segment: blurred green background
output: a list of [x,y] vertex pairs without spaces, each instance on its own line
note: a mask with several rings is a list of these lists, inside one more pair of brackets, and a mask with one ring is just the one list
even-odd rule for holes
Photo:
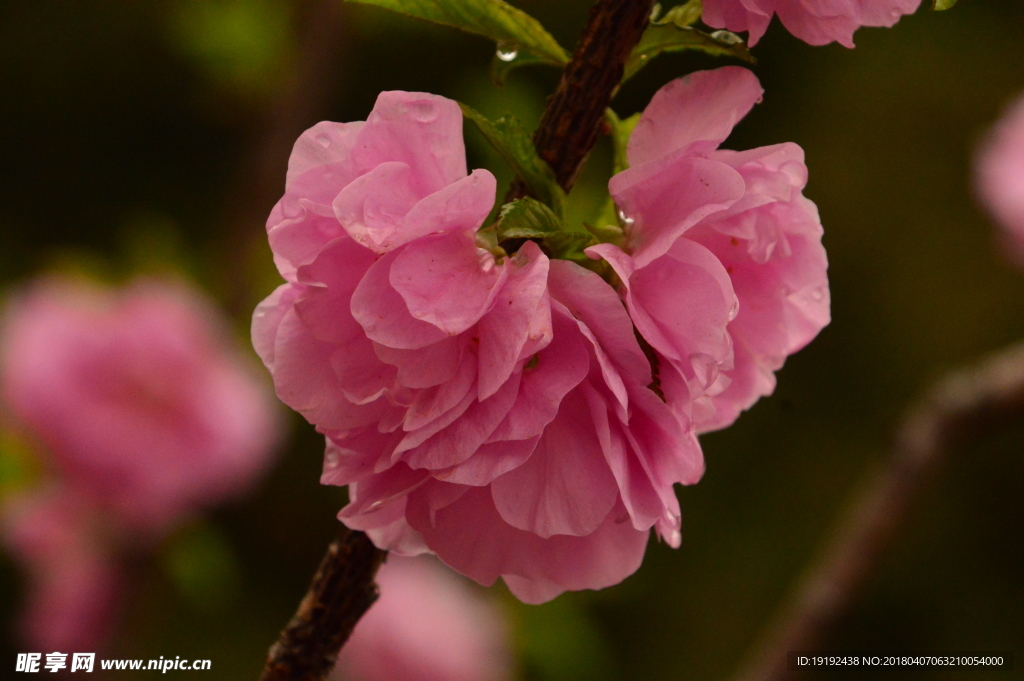
[[[684,512],[684,542],[677,552],[653,542],[638,574],[607,591],[568,594],[543,607],[522,606],[498,586],[493,590],[513,624],[522,680],[726,679],[865,473],[885,458],[905,407],[943,372],[1024,337],[1024,273],[1003,258],[995,230],[971,197],[971,153],[980,135],[1024,84],[1024,4],[1016,0],[963,0],[949,12],[920,11],[891,29],[861,29],[855,50],[810,47],[790,37],[777,22],[754,50],[766,96],[725,145],[736,149],[793,140],[805,148],[811,177],[806,194],[820,206],[829,256],[834,322],[779,373],[779,388],[726,431],[702,437],[708,470],[699,486],[678,489]],[[243,344],[252,307],[277,285],[262,222],[281,192],[289,146],[300,131],[319,120],[363,120],[381,89],[423,90],[459,99],[492,116],[511,111],[532,126],[558,76],[544,66],[516,71],[502,90],[487,78],[494,43],[378,10],[318,0],[1,0],[0,5],[0,286],[7,290],[42,270],[73,268],[115,281],[136,272],[179,270],[198,281],[234,318]],[[323,441],[297,416],[277,467],[257,494],[172,537],[153,560],[139,564],[111,656],[212,658],[215,679],[257,679],[267,647],[293,612],[333,531],[344,491],[318,486]],[[931,479],[895,543],[825,647],[841,650],[1024,650],[1024,428],[1023,424],[955,450]],[[622,116],[640,110],[656,89],[675,76],[728,63],[698,54],[664,55],[627,85],[613,105]],[[563,44],[572,47],[590,4],[587,0],[520,0],[514,3],[542,20]],[[19,649],[9,632],[23,580],[14,565],[0,554],[0,678]],[[603,141],[573,195],[571,215],[583,220],[597,210],[611,161]],[[900,679],[1023,678],[1017,672],[900,671]],[[476,137],[469,135],[470,167],[489,167],[505,183],[510,175]],[[848,672],[809,678],[862,678]]]

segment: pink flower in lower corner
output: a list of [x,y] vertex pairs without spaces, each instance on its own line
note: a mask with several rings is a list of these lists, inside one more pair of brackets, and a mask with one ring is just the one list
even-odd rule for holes
[[320,123],[298,139],[289,165],[286,192],[268,220],[268,235],[285,283],[256,309],[252,341],[274,378],[278,396],[328,437],[322,483],[349,486],[351,502],[339,516],[349,527],[365,530],[379,547],[401,554],[435,553],[449,566],[485,585],[502,577],[517,596],[528,602],[543,602],[566,590],[597,589],[617,583],[639,568],[652,526],[673,546],[679,545],[679,508],[672,485],[697,482],[704,467],[690,418],[672,412],[651,389],[651,369],[616,292],[596,274],[567,261],[551,260],[531,241],[501,263],[474,241],[495,199],[495,181],[486,170],[467,174],[458,104],[430,94],[382,93],[366,123]]
[[736,32],[749,31],[749,45],[754,46],[767,30],[773,15],[777,16],[791,34],[812,45],[824,45],[835,41],[849,48],[854,48],[853,33],[862,26],[891,27],[904,15],[915,12],[921,0],[704,0],[702,20],[710,26]]
[[589,255],[607,259],[623,283],[623,294],[634,323],[655,356],[659,389],[675,413],[690,417],[699,432],[726,427],[762,396],[772,394],[775,374],[787,357],[811,341],[830,320],[826,254],[821,243],[822,229],[815,205],[801,195],[808,177],[801,148],[790,143],[739,152],[718,149],[736,124],[760,99],[763,92],[754,74],[737,66],[696,73],[668,84],[654,96],[632,134],[627,151],[631,167],[612,178],[608,188],[628,220],[624,250],[608,243],[589,248]]
[[9,553],[27,572],[27,593],[23,616],[20,626],[22,638],[26,643],[47,651],[61,650],[96,651],[107,639],[120,585],[120,568],[94,527],[100,522],[95,510],[88,502],[56,485],[38,493],[22,495],[6,500],[0,510],[0,540]]
[[76,281],[53,278],[41,280],[10,301],[0,331],[0,379],[4,406],[19,427],[42,445],[49,461],[71,494],[80,494],[109,511],[133,531],[162,533],[184,516],[245,492],[267,468],[279,425],[274,407],[262,385],[228,343],[227,333],[211,305],[183,285],[141,280],[119,292]]
[[45,650],[95,650],[105,643],[121,591],[120,564],[124,554],[152,544],[194,514],[248,491],[266,470],[281,425],[270,395],[228,339],[227,329],[210,304],[184,285],[141,280],[122,290],[103,289],[79,280],[46,277],[11,297],[0,325],[0,386],[4,421],[39,450],[49,477],[40,488],[20,490],[0,507],[0,542],[27,573],[28,592],[20,632],[28,645]]
[[426,557],[406,558],[391,556],[379,572],[377,580],[381,591],[380,597],[360,621],[340,654],[336,670],[330,678],[334,681],[504,681],[510,678],[511,656],[508,647],[508,633],[496,605],[470,590],[469,586],[432,559]]
[[1021,96],[1008,107],[980,146],[976,157],[975,178],[976,191],[984,206],[1003,229],[1009,238],[1011,246],[1018,261],[1024,262],[1024,96]]

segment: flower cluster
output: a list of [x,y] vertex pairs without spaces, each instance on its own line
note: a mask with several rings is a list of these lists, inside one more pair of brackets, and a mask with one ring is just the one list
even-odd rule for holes
[[777,16],[791,34],[812,45],[824,45],[834,41],[850,48],[854,47],[853,34],[860,26],[892,27],[903,15],[915,12],[921,0],[704,0],[702,18],[709,26],[737,31],[749,31],[749,45],[754,46],[764,34],[773,16]]
[[568,260],[551,259],[532,240],[504,259],[477,245],[476,234],[495,202],[495,179],[486,170],[466,171],[460,107],[437,95],[383,92],[366,122],[318,124],[299,137],[289,164],[285,194],[268,219],[269,240],[285,283],[257,308],[253,322],[253,343],[274,378],[279,397],[327,435],[323,483],[349,486],[350,502],[338,516],[347,526],[366,531],[379,547],[403,554],[434,552],[449,566],[486,585],[501,577],[526,602],[543,602],[566,590],[595,589],[617,583],[639,567],[651,528],[672,547],[680,544],[680,512],[672,485],[695,483],[704,470],[697,432],[725,426],[774,385],[773,371],[828,323],[826,264],[816,210],[800,193],[807,178],[801,151],[793,144],[735,153],[716,149],[762,94],[755,77],[743,68],[723,68],[670,83],[654,98],[629,142],[630,169],[613,178],[609,187],[629,223],[622,247],[602,243],[587,252],[610,262],[622,284],[618,290],[599,275]]
[[14,556],[29,569],[31,586],[25,626],[26,639],[48,649],[87,648],[102,643],[103,625],[113,605],[118,579],[117,553],[126,546],[153,543],[193,513],[247,491],[266,469],[277,434],[278,420],[266,390],[225,341],[226,334],[212,307],[193,292],[177,284],[140,281],[121,293],[66,279],[44,279],[10,301],[0,331],[0,374],[5,420],[39,449],[51,474],[39,488],[17,491],[3,506],[3,541]]

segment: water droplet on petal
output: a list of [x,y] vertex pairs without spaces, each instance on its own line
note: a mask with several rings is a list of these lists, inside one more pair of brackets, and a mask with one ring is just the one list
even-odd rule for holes
[[762,96],[760,96],[756,99],[755,104],[759,104],[763,103],[764,99],[764,97]]
[[381,499],[370,504],[367,508],[367,512],[371,512],[376,510],[382,507],[384,503]]
[[738,44],[743,42],[742,38],[734,33],[724,30],[719,30],[710,34],[710,37],[720,42],[730,45]]
[[419,101],[413,102],[410,106],[413,117],[416,121],[427,123],[436,120],[438,116],[438,111],[434,101]]
[[816,301],[821,301],[824,297],[825,293],[823,287],[819,287],[814,289],[812,293],[812,298]]
[[314,139],[321,146],[326,149],[331,145],[331,140],[329,136],[325,133],[321,133],[316,135]]
[[510,62],[516,59],[518,55],[518,47],[515,43],[502,41],[497,44],[496,57],[500,60],[506,62]]

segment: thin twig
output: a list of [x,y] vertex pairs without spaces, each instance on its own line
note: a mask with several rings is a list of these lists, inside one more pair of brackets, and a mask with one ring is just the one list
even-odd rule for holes
[[971,439],[1010,419],[1019,419],[1024,407],[1024,343],[1000,351],[976,366],[951,373],[939,382],[908,415],[898,434],[893,456],[853,497],[833,536],[813,561],[743,661],[734,681],[779,681],[796,678],[799,672],[789,670],[789,652],[815,650],[835,622],[846,612],[857,590],[874,568],[905,517],[908,506],[937,462],[954,443]]
[[338,652],[350,635],[356,624],[377,598],[379,593],[373,579],[387,554],[376,548],[365,533],[343,527],[330,545],[314,577],[310,588],[300,604],[296,613],[270,650],[261,681],[322,681],[334,667]]

